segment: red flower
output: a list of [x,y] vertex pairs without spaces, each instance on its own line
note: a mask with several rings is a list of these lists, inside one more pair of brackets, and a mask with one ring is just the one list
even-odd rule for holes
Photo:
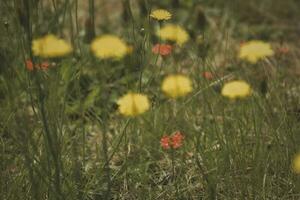
[[202,75],[205,79],[209,80],[213,79],[213,74],[211,72],[207,71],[206,71],[202,73]]
[[182,144],[184,137],[181,132],[177,131],[173,134],[175,135],[169,136],[163,136],[160,141],[160,143],[163,149],[170,149],[170,147],[173,147],[171,148],[176,149],[183,145]]
[[47,70],[50,66],[51,65],[47,62],[43,62],[40,64],[35,64],[35,66],[31,60],[26,60],[26,67],[28,71],[33,71],[35,67],[37,69]]
[[26,60],[26,67],[28,71],[33,71],[34,67],[32,61],[30,60]]
[[182,142],[184,138],[184,137],[181,132],[177,131],[172,137],[172,147],[175,149],[180,148],[178,147],[182,146]]
[[170,148],[170,144],[168,143],[170,143],[170,139],[169,136],[163,136],[160,141],[160,143],[163,149],[169,149]]
[[172,46],[167,44],[157,44],[153,46],[152,51],[155,54],[160,54],[162,56],[166,56],[170,54],[171,54],[172,50]]

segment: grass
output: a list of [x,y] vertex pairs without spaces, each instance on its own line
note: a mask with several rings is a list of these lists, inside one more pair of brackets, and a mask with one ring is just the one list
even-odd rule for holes
[[[299,43],[299,0],[282,0],[180,1],[128,1],[100,1],[56,0],[48,1],[26,0],[21,2],[4,0],[0,2],[1,31],[0,36],[0,136],[1,161],[0,199],[231,199],[300,199],[300,177],[291,170],[292,158],[299,152],[300,132]],[[161,42],[154,33],[162,24],[148,17],[151,10],[164,7],[173,13],[171,23],[180,24],[187,29],[191,38],[185,45],[176,47],[172,54],[165,59],[150,52],[153,44]],[[46,60],[32,56],[31,41],[47,33],[52,33],[67,40],[75,49],[71,55],[63,58],[47,59],[51,67],[47,70],[27,71],[25,61],[30,58],[36,64]],[[103,60],[93,57],[89,45],[94,37],[107,33],[118,35],[133,47],[133,53],[118,61]],[[142,115],[134,118],[123,117],[118,111],[116,101],[128,91],[141,92],[148,95],[151,102],[151,109]],[[263,60],[253,65],[238,59],[237,54],[241,42],[256,39],[270,42],[275,52],[274,56]],[[160,89],[163,78],[171,73],[183,73],[192,80],[194,89],[192,93],[176,100],[168,99]],[[225,82],[242,78],[253,87],[253,94],[245,99],[231,101],[221,95],[220,91]],[[159,145],[162,136],[171,134],[176,131],[182,132],[185,138],[181,147],[175,150],[165,150]],[[211,71],[214,79],[208,80],[201,76],[204,71]],[[289,50],[286,54],[279,50],[283,47]]]

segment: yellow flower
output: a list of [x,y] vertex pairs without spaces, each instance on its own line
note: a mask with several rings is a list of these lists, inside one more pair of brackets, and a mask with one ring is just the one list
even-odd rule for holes
[[295,173],[300,174],[300,154],[297,154],[294,158],[292,164],[292,169],[294,172]]
[[33,40],[32,45],[32,50],[34,55],[46,58],[51,58],[64,56],[72,52],[72,48],[70,44],[68,44],[65,40],[57,38],[57,37],[51,34],[50,34],[41,38]]
[[150,105],[149,101],[146,95],[135,93],[133,93],[129,92],[118,100],[117,103],[119,106],[119,112],[125,116],[136,116],[145,112],[149,109]]
[[116,36],[110,35],[104,35],[97,38],[92,42],[91,47],[92,52],[94,53],[96,57],[103,59],[120,59],[124,57],[127,53],[128,52],[128,48],[125,42]]
[[228,83],[226,83],[223,87],[221,92],[223,96],[227,97],[231,99],[242,98],[250,95],[251,93],[251,88],[247,82],[240,80],[235,80],[237,81],[232,81]]
[[151,17],[157,20],[167,20],[171,18],[172,14],[166,10],[162,9],[157,9],[159,10],[155,10],[151,12],[150,17]]
[[160,38],[164,40],[168,40],[173,41],[180,45],[181,45],[188,41],[189,40],[189,36],[185,29],[184,30],[181,26],[172,24],[167,24],[158,31],[157,34]]
[[246,43],[241,46],[239,54],[239,58],[249,61],[249,62],[254,64],[255,63],[259,60],[264,58],[268,56],[272,56],[274,53],[272,49],[270,44],[268,43],[263,42],[263,41],[254,40]]
[[184,96],[191,92],[193,88],[192,87],[192,83],[190,79],[183,75],[177,74],[175,75],[170,75],[165,78],[162,83],[162,89],[164,93],[168,96],[172,98],[176,98],[179,97]]

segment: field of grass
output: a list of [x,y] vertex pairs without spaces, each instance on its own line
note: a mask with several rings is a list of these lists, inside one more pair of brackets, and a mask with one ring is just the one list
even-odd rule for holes
[[[240,200],[248,199],[267,200],[272,199],[295,200],[300,198],[300,0],[22,0],[0,0],[0,193],[0,200],[22,199],[51,200],[97,199],[150,200],[160,199],[167,200],[181,199]],[[264,47],[268,47],[269,54],[253,60],[251,56],[264,53],[261,47],[254,47],[245,57],[241,56],[242,49],[247,47],[250,41],[263,42]],[[157,9],[164,9],[171,13],[170,19],[158,20],[150,14]],[[163,37],[163,29],[170,24],[179,25],[181,30],[171,31],[171,36]],[[238,85],[226,93],[224,87],[236,80],[242,80],[249,90]],[[155,45],[169,44],[163,52],[155,52]],[[100,43],[102,36],[116,39]],[[51,35],[50,43],[40,38]],[[169,77],[174,78],[166,83]],[[180,78],[174,76],[180,74]]]

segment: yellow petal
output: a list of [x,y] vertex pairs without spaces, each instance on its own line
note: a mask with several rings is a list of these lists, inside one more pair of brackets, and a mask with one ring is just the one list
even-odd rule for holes
[[149,101],[146,95],[141,94],[137,93],[129,93],[125,95],[118,100],[117,103],[119,106],[119,112],[125,116],[136,116],[141,114],[145,112],[149,109],[150,105]]
[[65,40],[57,38],[56,36],[49,34],[51,35],[45,35],[47,36],[37,39],[33,40],[32,45],[32,50],[34,55],[42,57],[47,58],[61,57],[66,55],[72,52],[73,49],[72,48]]
[[186,95],[192,91],[192,84],[189,78],[183,75],[178,74],[176,75],[170,75],[165,78],[162,83],[162,89],[165,94],[170,97],[173,98],[181,97]]
[[128,52],[128,48],[125,42],[119,38],[115,36],[111,35],[104,35],[97,38],[93,41],[91,45],[91,49],[95,56],[102,59],[120,59],[124,57]]
[[150,17],[151,17],[157,20],[167,20],[171,18],[172,14],[166,10],[162,9],[157,9],[159,10],[155,10],[151,12]]
[[230,99],[241,98],[249,96],[251,93],[251,88],[247,82],[240,80],[236,80],[238,81],[232,81],[228,83],[226,83],[223,87],[221,92],[223,96],[230,98]]
[[172,24],[167,24],[158,31],[157,34],[162,40],[169,40],[175,42],[180,45],[182,45],[189,40],[189,36],[186,30],[180,26]]
[[262,42],[264,41],[252,40],[254,41],[250,41],[242,45],[241,49],[240,47],[239,58],[250,62],[251,63],[255,63],[261,59],[262,59],[268,56],[272,56],[274,53],[272,49],[270,44],[268,43]]

